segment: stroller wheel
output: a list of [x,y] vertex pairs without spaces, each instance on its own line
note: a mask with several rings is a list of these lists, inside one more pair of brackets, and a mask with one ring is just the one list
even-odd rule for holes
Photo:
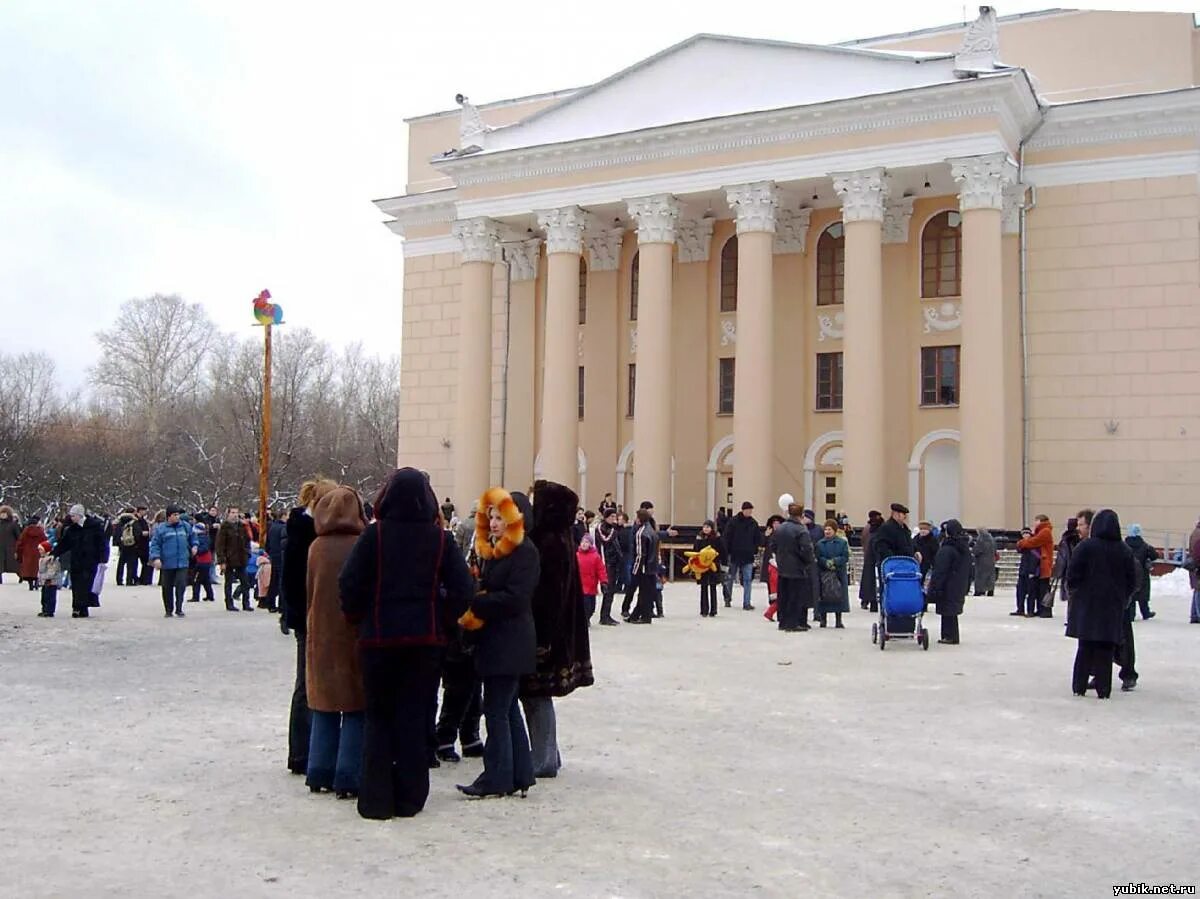
[[879,628],[878,623],[872,623],[872,642],[873,644],[878,642]]
[[880,628],[879,637],[879,647],[881,651],[885,650],[886,646],[887,636],[886,631]]

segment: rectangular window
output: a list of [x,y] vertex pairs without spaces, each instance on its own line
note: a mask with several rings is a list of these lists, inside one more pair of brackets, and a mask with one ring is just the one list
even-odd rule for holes
[[636,382],[636,363],[628,363],[627,380],[627,409],[626,416],[633,419],[635,412]]
[[719,363],[718,408],[718,414],[725,415],[734,414],[734,394],[735,358],[720,358]]
[[843,353],[837,352],[817,354],[816,401],[816,410],[821,411],[834,411],[842,409],[843,399]]
[[959,372],[960,346],[946,346],[944,347],[924,347],[921,351],[921,406],[955,405],[959,404]]
[[578,366],[578,419],[583,421],[585,413],[585,370],[583,366]]

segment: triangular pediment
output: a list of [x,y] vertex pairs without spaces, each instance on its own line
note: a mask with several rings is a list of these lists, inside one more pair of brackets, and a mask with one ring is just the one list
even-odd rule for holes
[[766,41],[703,34],[695,36],[575,94],[525,120],[487,134],[485,152],[510,150],[626,133],[753,112],[804,106],[946,83],[955,81],[953,55],[900,53]]

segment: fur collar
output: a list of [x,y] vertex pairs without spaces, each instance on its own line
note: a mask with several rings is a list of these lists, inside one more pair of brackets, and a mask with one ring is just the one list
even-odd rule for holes
[[[475,547],[477,555],[484,560],[497,560],[508,556],[523,542],[525,535],[525,527],[524,518],[517,504],[509,493],[501,487],[492,487],[482,496],[477,507],[475,533]],[[488,509],[496,506],[506,526],[500,540],[493,546],[490,539],[489,517]]]

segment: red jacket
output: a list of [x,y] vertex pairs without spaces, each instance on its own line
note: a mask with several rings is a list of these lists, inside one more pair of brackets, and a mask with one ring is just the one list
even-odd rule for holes
[[607,584],[606,569],[599,552],[593,547],[586,551],[582,550],[577,550],[577,561],[582,591],[583,595],[594,596],[600,593],[599,586]]
[[1054,544],[1052,529],[1049,522],[1039,522],[1036,526],[1032,536],[1020,540],[1017,545],[1019,550],[1037,549],[1040,553],[1040,569],[1039,578],[1050,579],[1053,564]]

